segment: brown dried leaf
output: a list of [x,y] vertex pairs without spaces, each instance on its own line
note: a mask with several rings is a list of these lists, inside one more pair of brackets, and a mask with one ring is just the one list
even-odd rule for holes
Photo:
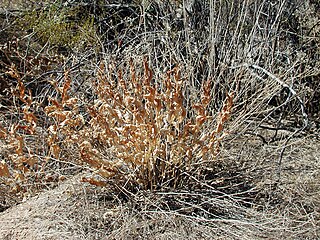
[[196,117],[196,125],[199,127],[203,125],[203,124],[207,119],[207,117],[205,116],[200,116],[202,115]]
[[58,159],[61,151],[60,147],[56,144],[52,144],[50,147],[50,151],[54,157],[54,158]]
[[163,106],[162,103],[161,99],[158,97],[154,99],[154,103],[156,108],[157,114],[159,114]]
[[36,156],[32,156],[28,158],[27,158],[25,163],[26,163],[31,167],[33,167],[38,161],[37,157]]
[[170,72],[167,72],[167,77],[164,82],[165,83],[166,91],[166,95],[169,95],[172,89],[172,85],[171,74]]
[[21,155],[19,156],[23,155],[24,140],[22,136],[16,136],[16,138],[18,141],[18,145],[16,149],[16,154]]
[[153,75],[151,69],[149,67],[147,58],[145,58],[144,61],[144,67],[145,81],[144,83],[146,87],[149,87],[152,80]]
[[24,114],[24,118],[28,123],[32,125],[29,130],[30,130],[31,134],[34,134],[34,130],[36,126],[37,119],[35,115],[31,112],[25,112]]
[[221,117],[221,119],[220,119],[222,123],[227,122],[225,121],[229,120],[230,116],[229,112],[224,112]]
[[149,93],[144,95],[144,98],[148,100],[150,103],[154,104],[155,99],[155,95],[156,91],[154,87],[148,87],[148,89]]
[[96,173],[98,174],[104,178],[109,178],[113,177],[116,173],[114,170],[110,171],[106,170],[102,169],[104,170],[100,170]]
[[14,179],[17,181],[21,181],[25,179],[25,176],[24,175],[20,173],[16,173]]
[[178,67],[174,67],[172,71],[173,71],[174,75],[175,82],[181,84],[182,82],[181,80],[180,82],[181,76],[180,72],[181,74],[181,72],[179,68]]
[[204,115],[206,115],[205,111],[205,107],[204,109],[203,105],[199,104],[195,104],[191,107],[195,110],[196,110],[198,115],[206,116]]
[[223,129],[223,123],[221,122],[219,122],[216,128],[215,133],[220,133]]
[[0,177],[10,177],[10,173],[7,165],[3,160],[1,163],[0,161]]
[[133,59],[131,57],[130,62],[130,67],[131,79],[133,83],[136,83],[136,75],[135,68],[133,63]]
[[48,114],[57,110],[58,108],[55,106],[48,106],[44,108],[44,112],[48,115]]
[[126,91],[127,90],[127,86],[125,80],[124,81],[122,71],[120,68],[118,71],[118,75],[119,81],[118,81],[122,89]]
[[106,182],[97,180],[93,178],[89,178],[83,177],[81,180],[81,182],[87,182],[91,184],[92,185],[98,186],[99,187],[103,187],[107,185]]
[[211,99],[211,79],[208,79],[207,81],[203,83],[203,92],[201,98],[201,102],[204,107],[207,107]]
[[25,102],[25,89],[24,85],[21,80],[22,79],[18,78],[18,83],[19,97],[21,101]]
[[72,98],[71,98],[67,100],[65,100],[67,101],[63,104],[70,107],[74,107],[78,101],[78,98],[74,97]]
[[71,112],[67,111],[55,111],[48,114],[49,117],[53,117],[56,120],[60,122],[62,122],[66,120],[68,116]]
[[104,73],[106,68],[104,63],[102,60],[99,65],[98,72],[98,77],[100,80],[104,80],[105,76],[105,75]]
[[65,71],[64,75],[65,81],[64,85],[62,89],[62,103],[65,103],[69,98],[68,94],[67,93],[67,92],[69,89],[71,85],[71,78],[69,76],[70,70],[66,70],[68,71]]
[[14,65],[12,65],[9,71],[5,72],[6,74],[11,75],[9,76],[15,79],[19,79],[21,78],[20,75]]
[[7,130],[1,126],[0,127],[0,138],[6,138],[8,133],[7,134]]

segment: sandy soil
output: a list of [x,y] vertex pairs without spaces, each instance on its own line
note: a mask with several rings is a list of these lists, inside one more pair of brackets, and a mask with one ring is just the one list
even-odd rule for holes
[[42,193],[38,196],[34,197],[23,203],[8,209],[0,214],[0,239],[7,240],[12,239],[23,239],[27,240],[44,239],[84,239],[85,235],[79,231],[71,231],[69,229],[79,225],[67,216],[71,213],[77,210],[77,204],[82,204],[81,200],[77,202],[75,196],[78,195],[83,195],[84,190],[83,185],[75,179],[65,182],[55,189]]

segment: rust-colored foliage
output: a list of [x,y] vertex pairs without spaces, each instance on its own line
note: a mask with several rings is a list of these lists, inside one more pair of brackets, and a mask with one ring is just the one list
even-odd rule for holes
[[93,178],[86,178],[84,177],[80,180],[83,182],[87,182],[93,185],[101,187],[107,186],[105,185],[107,184],[103,181],[99,181]]
[[0,162],[0,177],[10,177],[10,173],[7,165],[5,162]]
[[[139,184],[146,188],[153,188],[162,184],[168,184],[176,188],[183,172],[191,169],[205,159],[213,160],[218,152],[219,142],[222,138],[223,127],[230,116],[233,100],[233,94],[228,94],[226,101],[216,120],[216,127],[213,121],[214,117],[207,112],[211,99],[211,80],[206,81],[202,88],[201,101],[194,104],[192,109],[186,109],[185,105],[186,99],[184,95],[184,82],[181,77],[181,72],[177,67],[166,73],[166,77],[162,84],[154,81],[152,72],[146,58],[143,63],[144,75],[140,76],[137,72],[132,60],[130,61],[129,78],[125,73],[125,69],[117,69],[117,80],[112,79],[110,72],[114,72],[115,68],[111,65],[107,66],[102,62],[99,67],[97,76],[96,87],[97,101],[86,108],[91,118],[87,123],[77,109],[77,99],[73,99],[70,105],[67,92],[70,88],[71,81],[66,71],[64,87],[60,90],[61,100],[51,100],[51,105],[45,108],[45,112],[51,117],[55,119],[56,125],[50,126],[51,139],[48,143],[51,147],[53,156],[58,157],[57,152],[54,148],[57,141],[58,132],[65,136],[65,143],[73,144],[78,150],[81,161],[87,164],[97,173],[105,178],[115,177],[126,178]],[[113,155],[109,158],[102,153],[108,148]],[[85,181],[97,185],[101,184],[92,179]],[[193,113],[191,118],[186,115],[188,111]],[[79,125],[84,126],[82,130],[76,130]],[[69,110],[64,110],[65,105],[69,105]]]
[[34,167],[38,160],[34,155],[26,140],[27,137],[37,134],[36,129],[38,120],[32,110],[32,106],[34,102],[32,96],[31,91],[26,89],[21,79],[21,76],[13,64],[10,70],[6,73],[17,80],[17,85],[15,95],[21,102],[20,108],[23,118],[17,123],[13,123],[8,130],[4,126],[0,126],[0,138],[3,151],[8,152],[4,161],[0,163],[0,177],[5,177],[9,181],[5,181],[5,183],[10,184],[13,179],[18,185],[18,182],[24,180],[26,174],[30,173],[30,168]]
[[[233,103],[234,93],[229,93],[221,110],[216,116],[210,113],[211,91],[211,80],[205,81],[202,87],[200,100],[193,100],[191,107],[186,108],[185,83],[182,78],[180,69],[177,67],[167,72],[163,81],[155,80],[147,59],[143,59],[143,74],[141,75],[131,59],[129,69],[117,69],[111,64],[107,66],[103,63],[99,65],[95,87],[96,99],[93,104],[86,104],[86,108],[79,112],[80,99],[71,96],[72,81],[68,69],[65,73],[64,81],[59,88],[57,83],[53,82],[54,87],[60,96],[48,99],[49,104],[43,109],[51,124],[47,129],[47,142],[50,158],[59,159],[68,156],[79,164],[88,166],[95,173],[105,179],[114,178],[131,182],[150,189],[161,186],[177,187],[182,179],[183,173],[187,171],[193,171],[204,162],[214,162],[215,158],[219,151],[219,143],[225,134],[224,129],[225,123],[229,120]],[[31,110],[33,102],[30,91],[26,90],[17,71],[12,67],[11,75],[18,79],[17,96],[23,103],[24,124],[13,125],[10,132],[0,126],[0,136],[9,140],[14,153],[11,158],[14,168],[19,170],[13,175],[18,179],[23,179],[24,175],[37,161],[27,146],[25,136],[18,131],[22,131],[25,134],[36,134],[37,118]],[[10,176],[10,170],[6,163],[1,163],[1,175],[6,177]],[[82,180],[97,186],[104,186],[105,182],[92,178]],[[73,149],[68,153],[62,152],[69,149]]]

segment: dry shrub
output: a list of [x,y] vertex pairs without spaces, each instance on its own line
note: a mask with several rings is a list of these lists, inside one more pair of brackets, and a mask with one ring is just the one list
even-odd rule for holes
[[[191,107],[186,107],[186,99],[184,91],[185,83],[178,68],[168,71],[163,82],[155,83],[152,72],[148,65],[147,60],[143,62],[143,74],[136,73],[136,67],[131,60],[129,73],[130,77],[124,77],[123,70],[118,68],[116,78],[112,80],[112,67],[106,68],[102,62],[99,67],[95,87],[96,99],[93,104],[83,103],[87,107],[79,111],[80,99],[70,96],[72,81],[67,70],[64,74],[65,81],[60,88],[57,83],[52,82],[58,94],[56,98],[48,97],[49,105],[44,108],[49,126],[45,135],[47,139],[45,149],[49,150],[34,154],[32,149],[37,149],[29,138],[43,138],[43,133],[37,131],[37,118],[32,110],[33,101],[31,91],[27,91],[16,69],[12,68],[9,74],[18,81],[17,96],[21,103],[21,108],[23,116],[19,124],[12,124],[8,129],[1,127],[1,140],[6,143],[3,147],[8,153],[6,161],[1,161],[0,176],[8,179],[21,180],[33,173],[33,167],[41,164],[36,157],[42,154],[42,159],[66,160],[82,165],[87,164],[91,170],[106,179],[114,178],[127,181],[146,189],[152,189],[165,186],[178,187],[181,183],[185,172],[196,171],[213,162],[219,150],[220,142],[226,134],[223,127],[230,117],[234,94],[228,93],[224,104],[220,112],[215,116],[209,110],[211,99],[211,80],[204,82],[201,91],[201,98],[193,103]],[[106,183],[94,178],[84,178],[83,181],[100,186]]]
[[17,101],[21,102],[19,111],[22,116],[22,118],[8,126],[0,126],[0,143],[1,155],[5,156],[0,165],[0,177],[5,179],[4,183],[11,186],[11,191],[16,192],[22,191],[20,183],[35,172],[30,173],[30,170],[34,168],[38,162],[37,154],[33,150],[32,144],[34,143],[31,139],[36,136],[37,118],[34,113],[32,106],[34,103],[30,89],[27,91],[21,79],[21,77],[17,69],[13,65],[10,70],[6,74],[10,75],[14,79],[18,81],[16,91],[13,92]]
[[[152,72],[145,59],[143,66],[143,76],[136,73],[136,68],[131,60],[130,65],[130,77],[125,78],[122,69],[118,69],[116,79],[112,79],[110,74],[114,69],[107,68],[103,63],[100,64],[95,88],[96,99],[93,104],[88,104],[83,113],[79,109],[79,99],[75,97],[71,98],[69,94],[71,79],[66,71],[65,76],[65,81],[62,87],[57,89],[60,94],[59,99],[50,99],[50,105],[45,108],[46,114],[55,121],[48,129],[49,134],[48,143],[52,155],[56,158],[60,158],[62,145],[70,147],[78,154],[82,162],[86,162],[94,172],[106,179],[113,177],[136,184],[142,188],[151,189],[164,186],[179,187],[185,171],[193,171],[204,166],[205,162],[213,162],[219,150],[219,143],[225,135],[223,129],[225,122],[229,119],[233,102],[233,93],[228,94],[224,105],[219,114],[214,117],[208,110],[208,106],[211,100],[211,80],[206,81],[202,87],[201,100],[194,103],[188,110],[185,105],[186,101],[184,94],[184,82],[180,75],[178,67],[166,73],[166,77],[161,84],[154,83]],[[82,179],[96,185],[103,185],[104,183],[95,179]]]

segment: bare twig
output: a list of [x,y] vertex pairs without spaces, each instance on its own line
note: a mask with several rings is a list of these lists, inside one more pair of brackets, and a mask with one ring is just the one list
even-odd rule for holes
[[309,119],[308,121],[308,116],[306,112],[304,103],[300,97],[297,94],[295,90],[279,78],[267,70],[259,66],[258,65],[246,63],[242,65],[247,68],[255,75],[259,76],[260,79],[263,79],[257,73],[253,72],[252,68],[253,69],[258,70],[262,72],[282,86],[282,87],[287,89],[290,91],[291,95],[290,94],[285,102],[286,105],[294,96],[298,101],[299,101],[302,115],[303,117],[304,123],[302,127],[298,129],[295,130],[286,140],[283,146],[279,156],[278,167],[278,182],[280,179],[281,175],[281,171],[282,159],[286,148],[288,143],[292,138],[294,136],[298,133],[304,130],[308,125]]

